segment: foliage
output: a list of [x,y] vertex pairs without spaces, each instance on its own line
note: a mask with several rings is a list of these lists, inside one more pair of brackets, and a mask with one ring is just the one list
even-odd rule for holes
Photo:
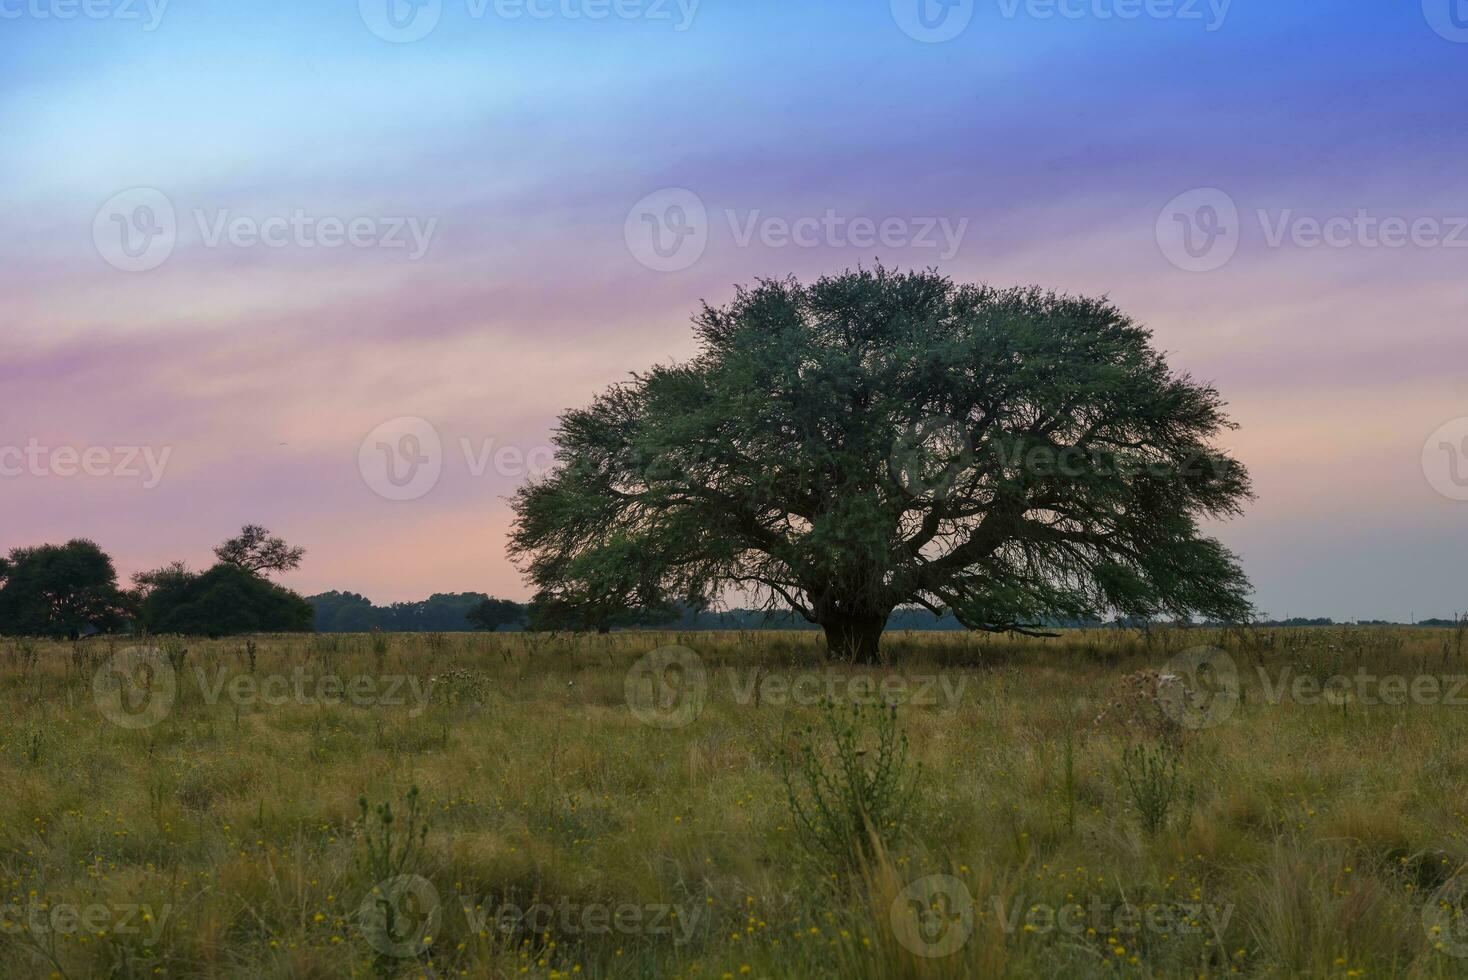
[[420,790],[414,785],[405,796],[405,821],[400,833],[395,825],[397,820],[389,801],[371,807],[365,794],[359,797],[362,848],[361,865],[367,881],[381,882],[413,870],[421,853],[429,828],[425,815],[420,812]]
[[527,629],[534,632],[609,632],[615,628],[647,627],[668,624],[677,619],[677,610],[667,603],[659,603],[652,607],[630,604],[623,598],[593,596],[589,593],[575,597],[549,592],[537,593],[529,606],[526,617]]
[[313,608],[297,594],[237,565],[222,563],[199,575],[178,564],[134,577],[139,588],[138,617],[140,625],[148,632],[213,637],[263,632],[303,632],[312,630]]
[[[821,859],[834,861],[841,867],[854,870],[874,857],[878,846],[888,847],[902,827],[922,769],[909,770],[907,735],[898,728],[896,706],[868,710],[855,702],[843,709],[828,701],[824,706],[824,722],[832,744],[830,758],[816,746],[815,729],[807,729],[797,769],[781,768],[794,827],[807,848]],[[869,750],[862,744],[869,727],[875,730],[875,746]]]
[[1193,797],[1192,791],[1183,780],[1179,755],[1165,746],[1141,743],[1125,747],[1122,756],[1122,770],[1131,803],[1137,814],[1142,827],[1149,835],[1154,835],[1167,826],[1174,807],[1180,805],[1184,807],[1185,819],[1181,822],[1186,825]]
[[512,601],[490,597],[478,603],[470,609],[466,616],[467,621],[475,628],[494,632],[505,626],[509,626],[523,622],[526,616],[526,608],[520,604]]
[[367,598],[357,593],[333,591],[308,597],[307,601],[315,608],[315,628],[321,632],[368,632],[375,630],[390,632],[466,632],[479,628],[469,618],[474,609],[487,601],[504,602],[481,593],[437,593],[423,601],[395,603],[387,606],[376,606]]
[[304,548],[289,546],[281,537],[273,537],[267,529],[258,525],[246,525],[239,536],[228,540],[215,549],[215,554],[219,562],[257,573],[290,571],[298,568],[305,554]]
[[[1063,730],[1078,709],[1104,699],[1120,677],[1167,657],[1136,632],[1105,628],[1047,638],[929,632],[886,639],[903,669],[881,672],[822,662],[818,635],[790,631],[682,637],[462,634],[432,657],[422,636],[393,636],[388,670],[418,675],[428,706],[269,701],[238,712],[229,695],[244,641],[189,638],[188,665],[226,682],[218,701],[182,688],[166,718],[148,729],[121,729],[99,714],[91,671],[73,668],[69,643],[41,640],[31,674],[0,644],[0,852],[9,856],[9,922],[27,924],[33,905],[115,910],[98,932],[46,930],[44,952],[29,929],[0,929],[0,974],[6,979],[181,976],[363,980],[378,956],[359,914],[367,898],[358,796],[393,801],[395,852],[406,820],[401,797],[415,783],[432,828],[417,869],[436,889],[444,911],[429,946],[394,962],[397,977],[713,977],[851,980],[960,978],[1385,977],[1438,980],[1464,973],[1451,945],[1462,935],[1463,791],[1468,765],[1468,713],[1451,704],[1363,705],[1358,713],[1267,701],[1257,671],[1242,671],[1250,708],[1192,738],[1182,764],[1198,796],[1191,826],[1152,837],[1139,832],[1117,760],[1132,733],[1085,727],[1076,734],[1074,834],[1062,822]],[[787,742],[792,722],[822,726],[819,706],[745,697],[743,687],[715,680],[698,721],[683,728],[647,728],[623,704],[627,667],[654,646],[677,642],[696,650],[711,678],[759,667],[774,677],[940,676],[969,682],[955,702],[905,703],[899,718],[925,776],[882,874],[839,875],[805,860],[770,746]],[[1448,636],[1438,629],[1203,630],[1174,645],[1213,644],[1277,677],[1305,648],[1337,643],[1377,677],[1431,669],[1448,684],[1464,667],[1439,658]],[[963,883],[943,912],[972,908],[974,924],[896,935],[893,902],[937,901],[944,893],[907,887],[937,874]],[[661,929],[563,929],[563,901],[578,927],[586,908],[677,908]],[[264,676],[316,671],[313,637],[256,636]],[[346,677],[377,671],[368,636],[338,638],[333,670]],[[542,902],[554,910],[537,930],[496,928],[497,910]],[[402,902],[397,933],[413,936],[422,906]],[[956,928],[966,941],[947,957],[923,956]]]
[[556,435],[558,470],[518,492],[511,548],[545,603],[605,612],[713,600],[731,588],[748,589],[772,607],[782,602],[825,630],[832,653],[870,661],[889,613],[904,604],[952,614],[970,630],[1033,631],[1048,617],[1085,618],[1099,613],[1246,618],[1248,585],[1233,555],[1198,529],[1200,519],[1237,514],[1250,493],[1247,474],[1212,441],[1231,426],[1216,390],[1170,370],[1145,330],[1108,302],[1041,291],[958,285],[934,272],[899,274],[880,267],[815,281],[761,281],[723,308],[704,307],[694,319],[702,352],[689,363],[657,366],[561,417]]
[[72,638],[95,632],[111,632],[125,625],[130,603],[119,587],[113,561],[93,542],[79,538],[66,544],[14,549],[6,559],[0,559],[0,634]]

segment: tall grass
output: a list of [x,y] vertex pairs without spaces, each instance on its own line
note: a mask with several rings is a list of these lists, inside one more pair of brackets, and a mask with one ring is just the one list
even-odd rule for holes
[[[1445,692],[1468,667],[1455,630],[1074,631],[1052,640],[911,633],[887,638],[891,669],[825,664],[813,633],[268,637],[171,640],[159,661],[178,674],[172,705],[155,724],[129,727],[107,720],[92,681],[128,643],[0,643],[0,975],[11,977],[842,977],[1466,976],[1468,961],[1431,910],[1457,909],[1468,851],[1468,710]],[[945,680],[957,698],[903,701],[896,712],[919,787],[852,869],[800,831],[781,772],[814,725],[818,764],[840,763],[821,705],[832,687],[843,709],[860,679]],[[1162,768],[1137,768],[1138,729],[1115,715],[1130,682],[1200,643],[1220,646],[1238,667],[1243,697],[1225,721],[1170,739]],[[384,955],[363,930],[361,909],[404,841],[383,845],[381,803],[391,802],[396,836],[407,830],[409,799],[417,813],[403,870],[430,883],[442,914],[406,953]],[[628,706],[628,677],[646,652],[675,643],[697,652],[706,686],[700,712],[681,728],[644,723]],[[1389,674],[1440,679],[1436,703],[1268,698],[1288,678]],[[311,685],[323,675],[374,682],[376,701],[343,701]],[[1169,801],[1162,819],[1144,821],[1128,767]],[[880,765],[879,743],[865,735],[848,746],[852,778]],[[777,683],[814,676],[821,698],[797,699]],[[1078,931],[1056,925],[1053,915],[1074,905],[1085,911]],[[940,957],[932,940],[957,928],[964,942]],[[667,679],[660,696],[681,696],[683,680]],[[71,915],[103,911],[84,929]]]

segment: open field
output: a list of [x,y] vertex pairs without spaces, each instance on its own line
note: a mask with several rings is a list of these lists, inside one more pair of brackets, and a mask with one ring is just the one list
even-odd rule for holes
[[[1468,655],[1454,630],[1364,628],[1279,631],[1070,632],[1055,640],[919,634],[888,637],[891,669],[827,666],[812,634],[637,634],[547,639],[523,634],[271,637],[157,642],[150,671],[114,672],[125,643],[0,643],[0,972],[7,977],[891,977],[1468,976],[1468,931],[1456,930],[1457,875],[1468,859]],[[799,832],[789,800],[811,801],[800,771],[803,744],[840,791],[829,722],[858,725],[863,774],[887,760],[874,740],[890,717],[908,738],[908,762],[893,761],[890,819],[850,853]],[[1203,678],[1177,701],[1141,670],[1194,662],[1210,643]],[[1239,698],[1217,680],[1228,661],[1238,668]],[[859,718],[821,702],[872,702]],[[378,804],[394,813],[386,854]],[[900,786],[909,770],[917,786],[904,806]],[[690,652],[642,657],[671,644]]]

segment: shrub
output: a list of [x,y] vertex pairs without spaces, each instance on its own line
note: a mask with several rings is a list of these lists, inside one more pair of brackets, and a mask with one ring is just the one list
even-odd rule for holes
[[[781,768],[796,833],[812,852],[851,870],[872,859],[879,845],[885,849],[896,836],[922,773],[920,764],[914,771],[907,764],[908,739],[898,726],[895,705],[870,711],[855,703],[843,711],[828,701],[824,707],[824,721],[834,747],[829,760],[823,759],[815,744],[815,730],[808,727],[801,749],[799,766],[793,773],[787,764]],[[860,746],[867,727],[875,728],[875,747],[870,753]]]

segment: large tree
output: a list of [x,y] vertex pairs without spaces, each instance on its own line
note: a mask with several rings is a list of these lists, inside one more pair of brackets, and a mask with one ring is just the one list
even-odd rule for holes
[[77,539],[66,544],[14,549],[7,558],[0,558],[0,634],[46,636],[72,639],[88,633],[113,631],[124,625],[129,610],[127,599],[119,587],[112,559],[90,540]]
[[574,603],[653,607],[670,599],[703,600],[733,588],[756,592],[769,605],[786,604],[824,629],[832,655],[873,661],[887,618],[898,605],[948,612],[974,630],[1035,632],[1048,620],[1102,615],[1243,618],[1248,585],[1233,554],[1200,531],[1199,520],[1236,515],[1250,494],[1246,471],[1214,443],[1231,424],[1216,389],[1170,369],[1144,330],[1107,300],[958,284],[934,272],[900,273],[877,267],[815,281],[762,281],[720,309],[705,305],[694,319],[701,352],[688,363],[655,367],[561,417],[556,436],[558,469],[517,493],[511,550],[542,595]]

